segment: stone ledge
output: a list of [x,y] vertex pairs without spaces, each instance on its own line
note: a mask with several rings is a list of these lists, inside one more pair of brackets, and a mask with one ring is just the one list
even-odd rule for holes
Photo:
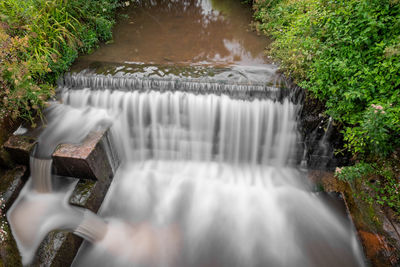
[[16,135],[12,135],[3,146],[8,153],[10,154],[11,158],[14,162],[18,164],[22,164],[27,166],[29,165],[30,155],[31,152],[37,143],[36,139],[28,136]]
[[0,192],[4,202],[4,208],[1,209],[0,224],[4,225],[3,229],[6,234],[6,239],[1,241],[0,242],[0,266],[22,266],[21,259],[17,246],[12,234],[5,214],[12,204],[17,197],[26,182],[27,178],[27,172],[25,166],[16,166],[15,168],[4,173],[0,178]]
[[11,170],[8,170],[5,174],[0,177],[0,194],[3,199],[5,207],[2,212],[7,212],[10,207],[19,194],[25,184],[27,180],[27,169],[24,165],[20,165]]
[[[105,131],[92,132],[86,137],[82,143],[78,144],[63,144],[59,145],[53,154],[53,173],[59,175],[79,178],[105,181],[110,179],[113,175],[114,171],[118,165],[118,161],[113,156],[110,160],[110,156],[106,153],[111,150],[109,141],[108,130],[104,130]],[[4,148],[8,151],[15,162],[28,166],[30,154],[37,143],[36,139],[28,136],[18,135],[12,135],[4,145]]]
[[68,202],[72,205],[88,209],[95,213],[99,210],[105,196],[112,181],[107,182],[107,183],[89,180],[80,180],[76,186]]

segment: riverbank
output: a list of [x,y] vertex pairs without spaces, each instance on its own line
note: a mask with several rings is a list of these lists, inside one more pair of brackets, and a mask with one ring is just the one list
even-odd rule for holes
[[112,39],[112,27],[115,22],[116,9],[130,3],[116,0],[88,1],[64,1],[54,0],[50,1],[34,0],[25,1],[5,0],[0,3],[0,74],[1,97],[0,104],[0,119],[3,126],[22,119],[30,122],[34,126],[34,118],[41,115],[41,110],[45,105],[46,100],[53,95],[56,81],[71,65],[78,55],[90,53],[97,47],[99,42],[106,42]]
[[[23,120],[34,127],[35,120],[42,117],[41,111],[45,106],[48,99],[53,96],[57,78],[66,71],[80,54],[89,54],[97,47],[100,42],[109,42],[112,38],[112,28],[115,22],[117,8],[130,5],[130,1],[109,0],[89,1],[31,0],[27,1],[5,0],[0,3],[0,89],[0,127],[1,131],[0,146]],[[0,151],[0,165],[4,167],[10,164],[4,151]]]
[[400,71],[400,28],[398,24],[400,17],[400,6],[397,1],[375,1],[369,0],[338,3],[310,0],[300,0],[296,1],[258,1],[254,3],[257,28],[260,32],[272,36],[274,40],[268,53],[280,61],[282,70],[293,79],[313,97],[318,99],[325,104],[325,115],[332,118],[337,129],[343,134],[344,144],[343,150],[352,152],[354,166],[337,169],[337,177],[350,181],[366,176],[378,176],[380,183],[372,200],[391,207],[400,215],[399,172],[397,156],[400,145],[400,107],[398,102],[400,93],[400,81],[397,76]]
[[253,3],[255,11],[256,27],[259,32],[275,39],[266,53],[280,62],[282,71],[307,91],[307,97],[318,101],[325,106],[321,116],[332,119],[332,124],[336,131],[342,135],[343,143],[335,148],[335,155],[350,153],[350,161],[336,169],[335,176],[340,180],[348,182],[349,186],[346,194],[350,194],[361,209],[363,220],[368,220],[379,233],[384,222],[378,218],[385,216],[395,224],[400,223],[400,162],[399,158],[400,148],[400,81],[397,76],[400,71],[400,3],[396,0],[374,1],[376,0],[348,1],[298,0],[293,1],[277,0],[260,0]]
[[[10,180],[16,176],[12,172],[22,166],[17,166],[10,159],[7,152],[3,149],[3,144],[22,122],[35,128],[35,123],[43,117],[41,111],[45,106],[47,100],[53,96],[58,77],[67,71],[79,54],[89,54],[98,46],[99,42],[106,42],[112,39],[112,28],[115,23],[116,12],[117,8],[129,5],[129,1],[110,0],[88,1],[31,0],[25,1],[5,0],[0,2],[0,175],[3,189],[10,185]],[[2,228],[0,235],[1,253],[0,266],[7,265],[17,266],[21,265],[19,256],[6,219],[5,213],[8,207],[1,203],[0,220]],[[1,190],[0,199],[7,194],[8,190]]]

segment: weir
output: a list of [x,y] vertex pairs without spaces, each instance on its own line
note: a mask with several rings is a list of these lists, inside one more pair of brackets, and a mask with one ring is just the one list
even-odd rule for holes
[[122,90],[105,86],[115,84],[114,77],[109,77],[97,89],[98,77],[79,75],[68,75],[59,90],[60,104],[55,103],[47,111],[48,125],[38,139],[39,143],[34,155],[49,156],[58,144],[67,142],[78,143],[92,130],[111,126],[110,131],[114,152],[121,163],[98,217],[87,211],[70,207],[65,201],[72,187],[67,185],[59,192],[51,190],[49,168],[51,160],[44,161],[35,159],[31,160],[33,190],[26,188],[8,214],[14,234],[26,264],[30,262],[36,249],[46,233],[54,229],[68,229],[91,242],[83,244],[73,266],[327,266],[363,266],[362,254],[351,225],[335,213],[311,191],[304,174],[297,169],[299,142],[297,119],[300,106],[288,96],[280,100],[268,97],[267,92],[264,97],[238,98],[234,95],[242,86],[228,83],[230,93],[215,94],[202,91],[202,83],[191,82],[191,92],[167,89],[155,90],[148,88]]
[[[77,77],[78,82],[69,78],[61,95],[62,102],[76,108],[84,108],[89,107],[105,109],[116,116],[114,135],[119,135],[119,150],[125,154],[125,158],[143,160],[150,158],[156,159],[217,161],[222,162],[242,163],[285,164],[296,148],[296,125],[295,118],[299,107],[288,99],[283,99],[281,103],[269,98],[266,91],[261,99],[244,100],[235,98],[237,92],[241,90],[241,85],[222,83],[228,90],[229,94],[221,93],[217,95],[209,93],[205,94],[203,84],[191,81],[189,87],[191,92],[166,89],[161,87],[156,91],[151,88],[132,89],[127,92],[113,89],[118,78],[109,77],[101,82],[100,88],[95,87],[98,81],[98,76]],[[91,84],[91,88],[79,89],[83,84]],[[104,84],[110,84],[112,89],[104,88]],[[187,84],[184,79],[180,84]],[[277,87],[273,91],[280,91]],[[246,93],[251,94],[251,89]]]
[[[127,73],[116,75],[110,75],[96,74],[89,71],[83,71],[79,73],[70,73],[65,75],[61,85],[69,89],[113,90],[128,91],[140,91],[145,92],[149,90],[159,91],[157,92],[174,91],[187,92],[195,94],[206,94],[227,95],[231,98],[249,100],[258,98],[282,101],[287,98],[296,103],[301,102],[302,90],[296,87],[289,89],[289,85],[282,82],[285,80],[275,76],[273,81],[267,80],[254,81],[251,77],[246,77],[250,70],[254,72],[253,76],[260,77],[272,74],[261,72],[253,67],[250,69],[245,69],[233,71],[229,70],[222,71],[214,77],[201,76],[196,78],[190,77],[180,77],[176,75],[169,75],[161,76],[145,72],[140,75],[137,73]],[[164,68],[160,66],[152,67],[163,73]]]

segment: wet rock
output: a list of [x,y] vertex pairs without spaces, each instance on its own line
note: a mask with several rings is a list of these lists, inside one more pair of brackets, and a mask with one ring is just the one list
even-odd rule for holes
[[344,198],[347,208],[357,230],[358,237],[361,241],[366,257],[369,262],[369,265],[379,267],[400,266],[400,248],[396,240],[398,236],[395,229],[396,229],[381,208],[375,203],[369,203],[363,200],[363,196],[361,192],[365,192],[360,188],[363,184],[355,182],[351,184],[346,183]]
[[8,152],[7,152],[3,146],[3,145],[9,138],[16,129],[18,126],[20,122],[20,120],[15,121],[10,119],[11,118],[7,117],[5,118],[0,118],[0,168],[2,167],[7,169],[13,166],[13,163]]
[[63,144],[59,146],[53,154],[53,165],[56,174],[63,176],[75,177],[85,179],[90,179],[102,181],[108,181],[113,175],[114,165],[117,163],[111,159],[109,155],[107,154],[109,143],[106,131],[102,131],[98,132],[91,132],[81,144]]
[[[72,263],[84,239],[66,231],[56,231],[49,233],[41,244],[39,248],[33,263],[32,266],[70,266]],[[81,179],[76,185],[70,197],[69,202],[72,205],[88,209],[96,213],[100,207],[103,201],[111,182],[110,180],[106,181],[98,181],[86,179]]]
[[[325,112],[326,109],[324,103],[315,98],[307,91],[300,117],[300,129],[304,142],[305,154],[304,159],[307,163],[308,168],[315,169],[328,170],[332,171],[337,166],[343,166],[348,165],[351,154],[347,151],[343,149],[343,136],[340,132],[342,126],[329,119]],[[334,154],[334,152],[339,150],[343,152],[340,154]]]
[[361,238],[365,253],[368,259],[370,259],[373,266],[381,267],[398,266],[396,264],[397,260],[393,253],[395,249],[389,245],[384,236],[367,231],[359,230],[358,233],[360,238]]
[[14,169],[6,171],[0,178],[0,196],[2,197],[4,206],[3,212],[6,212],[10,207],[13,202],[17,197],[19,193],[23,187],[27,179],[27,171],[25,166],[19,165],[14,168]]
[[83,241],[83,239],[73,234],[66,231],[52,231],[47,235],[45,239],[41,244],[35,257],[34,261],[30,266],[61,266],[70,266],[80,246]]
[[[107,130],[103,131],[95,132],[90,133],[84,141],[80,144],[65,144],[59,145],[53,155],[53,162],[54,174],[64,176],[106,181],[110,179],[118,165],[118,160],[107,152],[112,151]],[[4,145],[4,147],[10,154],[14,162],[28,166],[30,155],[36,143],[36,138],[30,136],[16,135],[12,135]]]
[[80,180],[76,186],[70,198],[70,204],[88,209],[96,213],[100,207],[110,185],[110,181],[106,182],[98,182],[91,180]]
[[347,182],[341,181],[334,177],[334,173],[320,170],[309,170],[308,177],[310,181],[327,192],[340,192],[340,196],[345,206],[345,215],[348,215],[351,221],[357,230],[357,234],[369,265],[377,267],[399,266],[399,259],[396,247],[393,242],[396,242],[393,237],[398,237],[394,224],[376,207],[366,205],[365,201],[360,201],[354,194],[351,187]]
[[331,172],[320,170],[309,170],[308,173],[308,179],[314,184],[318,187],[320,187],[326,192],[337,192],[341,193],[345,192],[346,188],[346,183],[342,181],[339,180],[335,177],[333,172]]
[[22,263],[20,254],[15,241],[13,237],[7,220],[5,215],[4,215],[0,217],[0,223],[2,226],[2,232],[0,242],[0,266],[8,266],[13,267],[22,266]]
[[11,170],[7,170],[0,178],[0,189],[2,201],[1,211],[0,218],[1,231],[0,236],[0,254],[1,258],[0,262],[0,266],[22,266],[21,259],[16,243],[12,235],[7,219],[5,215],[7,211],[10,207],[13,202],[17,197],[22,188],[26,181],[27,177],[27,172],[25,166],[17,166]]
[[400,248],[400,226],[395,222],[391,220],[390,220],[388,216],[384,216],[382,226],[384,231],[388,233],[392,240],[392,242],[396,243],[398,248]]
[[29,164],[29,160],[30,154],[36,144],[36,139],[28,136],[16,135],[12,135],[3,146],[8,153],[10,154],[11,158],[15,163],[22,164],[28,166]]

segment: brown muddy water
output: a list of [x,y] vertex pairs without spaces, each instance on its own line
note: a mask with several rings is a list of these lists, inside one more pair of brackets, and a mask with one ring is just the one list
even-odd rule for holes
[[78,61],[76,66],[83,67],[87,62],[96,61],[114,63],[131,63],[170,64],[188,64],[222,66],[231,65],[261,65],[268,62],[264,53],[265,47],[268,43],[268,39],[262,36],[258,36],[250,27],[252,12],[250,7],[243,4],[238,0],[216,0],[200,1],[196,0],[178,1],[154,0],[150,1],[139,1],[122,10],[129,18],[120,19],[114,29],[113,44],[104,44],[91,55],[81,57]]

